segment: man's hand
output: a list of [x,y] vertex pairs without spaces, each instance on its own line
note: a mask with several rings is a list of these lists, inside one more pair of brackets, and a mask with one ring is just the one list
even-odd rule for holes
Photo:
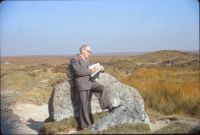
[[103,66],[101,64],[100,68],[101,70],[99,71],[104,71],[105,70]]
[[96,68],[91,68],[88,70],[90,70],[94,73],[96,70]]
[[89,67],[89,68],[92,72],[96,72],[97,70],[104,71],[105,70],[103,66],[98,63],[99,64],[97,64],[94,66]]

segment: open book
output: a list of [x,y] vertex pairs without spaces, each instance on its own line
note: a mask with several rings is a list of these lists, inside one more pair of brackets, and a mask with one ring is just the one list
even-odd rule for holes
[[90,66],[89,65],[89,69],[94,69],[96,71],[94,73],[89,76],[92,78],[96,78],[98,75],[102,70],[102,66],[98,63],[97,63],[95,64],[94,64]]

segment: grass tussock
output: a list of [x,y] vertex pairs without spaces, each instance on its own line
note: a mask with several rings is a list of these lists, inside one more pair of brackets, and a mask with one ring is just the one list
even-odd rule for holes
[[174,123],[173,123],[165,127],[160,129],[160,130],[155,131],[154,134],[161,134],[159,133],[166,134],[174,134],[172,133],[177,134],[188,134],[192,127],[190,124],[184,123],[176,122]]
[[42,126],[39,132],[39,134],[40,134],[43,135],[41,134],[49,135],[58,134],[62,132],[66,132],[65,133],[69,132],[70,129],[75,129],[77,126],[76,120],[72,117],[68,118],[67,118],[60,121],[53,121],[55,122],[50,121],[46,123],[44,123],[43,128]]
[[143,97],[147,108],[151,108],[155,110],[165,114],[182,113],[187,115],[200,117],[200,100],[199,77],[199,70],[197,69],[186,68],[172,67],[169,67],[165,68],[143,68],[139,69],[130,75],[126,76],[122,78],[122,82],[123,82],[138,89],[139,91]]
[[[40,130],[40,134],[48,134],[46,135],[57,134],[64,133],[64,134],[68,133],[71,129],[77,130],[78,129],[78,125],[77,120],[73,117],[69,117],[71,118],[67,118],[60,121],[52,121],[52,120],[48,118],[46,119],[44,124],[42,128]],[[95,113],[91,118],[93,122],[93,123],[97,122],[97,121],[105,116],[108,112],[101,112],[99,113]],[[84,129],[86,130],[82,130],[79,132],[76,133],[78,134],[89,134],[93,133],[88,129]]]

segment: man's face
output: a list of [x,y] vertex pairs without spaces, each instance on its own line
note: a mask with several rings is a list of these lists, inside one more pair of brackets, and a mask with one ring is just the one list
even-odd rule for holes
[[87,60],[89,58],[92,52],[91,51],[90,47],[86,47],[84,51],[83,49],[83,55]]

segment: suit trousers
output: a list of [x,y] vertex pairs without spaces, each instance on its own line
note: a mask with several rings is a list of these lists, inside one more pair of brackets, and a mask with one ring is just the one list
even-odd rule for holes
[[90,110],[89,112],[91,105],[91,97],[93,93],[98,99],[100,106],[102,110],[109,108],[112,108],[112,105],[110,99],[109,99],[107,90],[106,90],[103,85],[102,87],[100,84],[100,86],[90,89],[92,90],[87,90],[79,91],[78,93],[79,109],[79,120],[80,124],[79,122],[81,128],[86,128],[90,126],[91,125],[90,114]]

